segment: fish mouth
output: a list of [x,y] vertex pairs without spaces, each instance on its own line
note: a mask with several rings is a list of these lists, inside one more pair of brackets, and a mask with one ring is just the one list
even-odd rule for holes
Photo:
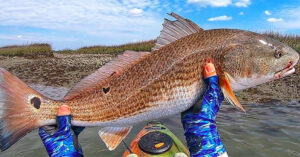
[[278,79],[289,75],[294,73],[295,72],[295,68],[294,67],[296,63],[293,63],[291,60],[288,65],[283,69],[279,71],[274,74],[274,79]]

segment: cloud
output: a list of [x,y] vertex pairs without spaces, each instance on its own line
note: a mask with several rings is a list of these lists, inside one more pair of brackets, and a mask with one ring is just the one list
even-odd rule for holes
[[208,21],[225,21],[232,20],[232,17],[230,16],[222,15],[224,16],[213,17],[208,19]]
[[130,9],[129,12],[132,16],[142,16],[143,14],[143,10],[142,9],[134,8],[135,9]]
[[239,12],[239,15],[244,15],[244,12]]
[[271,12],[267,10],[264,11],[265,15],[269,15],[267,16],[271,15]]
[[282,22],[284,20],[281,18],[268,18],[267,21],[270,22]]
[[22,38],[22,35],[17,35],[17,38],[20,38],[18,39]]
[[116,44],[130,41],[134,39],[141,40],[151,39],[156,37],[161,29],[162,17],[156,10],[161,3],[157,0],[92,0],[88,1],[76,0],[53,0],[49,1],[39,0],[27,0],[20,3],[4,0],[0,0],[0,26],[7,27],[25,27],[31,30],[38,29],[49,31],[70,32],[75,32],[77,34],[84,34],[87,40],[91,40],[86,36],[91,36],[103,39],[104,42],[99,44]]
[[232,6],[241,7],[246,7],[250,5],[251,3],[251,1],[249,0],[187,0],[187,3],[196,4],[201,7],[208,7],[206,6],[215,7],[226,7],[232,5]]
[[226,7],[231,4],[232,4],[231,0],[189,0],[186,2],[191,3],[198,4],[200,6],[204,7],[208,6],[215,7]]
[[234,4],[235,6],[240,7],[248,7],[251,3],[251,1],[249,0],[238,0],[240,1],[236,1]]
[[296,6],[298,7],[292,7],[286,8],[281,10],[276,13],[277,16],[281,16],[284,17],[284,20],[278,23],[276,23],[276,26],[282,29],[287,30],[300,29],[300,14],[299,9],[300,11],[300,6]]

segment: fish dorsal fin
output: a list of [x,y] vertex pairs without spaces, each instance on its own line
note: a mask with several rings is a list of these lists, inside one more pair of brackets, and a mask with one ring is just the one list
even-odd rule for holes
[[234,94],[234,93],[231,87],[230,81],[230,77],[231,77],[228,73],[224,72],[224,76],[222,77],[220,77],[220,79],[219,83],[225,98],[228,102],[234,106],[239,107],[242,111],[246,112],[242,105],[239,102]]
[[129,133],[132,127],[131,126],[129,127],[105,127],[101,129],[100,129],[98,133],[103,142],[106,144],[107,148],[111,151],[115,149],[121,142]]
[[164,46],[181,38],[198,32],[205,31],[196,24],[188,19],[186,19],[172,12],[172,13],[168,14],[176,19],[175,21],[171,21],[167,19],[165,19],[163,24],[163,28],[158,38],[157,39],[156,44],[152,49],[152,51],[157,50]]
[[89,91],[97,89],[102,86],[114,77],[119,75],[127,69],[134,65],[138,62],[145,58],[147,56],[151,54],[150,52],[143,52],[129,51],[125,51],[124,53],[117,56],[117,57],[100,68],[95,72],[81,80],[78,84],[73,87],[64,98],[64,100],[69,100],[81,94],[82,93],[88,93]]

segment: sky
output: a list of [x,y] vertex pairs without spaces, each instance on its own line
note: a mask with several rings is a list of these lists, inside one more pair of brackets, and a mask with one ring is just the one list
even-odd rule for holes
[[227,28],[240,29],[258,32],[272,31],[287,34],[296,34],[300,35],[300,0],[85,0],[0,0],[0,46],[15,45],[35,43],[47,43],[51,44],[53,49],[57,50],[68,49],[76,49],[84,46],[103,45],[114,45],[147,40],[154,39],[159,35],[164,18],[173,19],[166,14],[172,11],[193,21],[201,27],[207,29]]

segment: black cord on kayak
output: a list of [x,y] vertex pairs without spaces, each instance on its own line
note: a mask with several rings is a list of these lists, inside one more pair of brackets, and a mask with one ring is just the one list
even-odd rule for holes
[[123,139],[122,142],[125,147],[130,153],[131,154],[133,154],[132,150],[131,150],[125,142]]

